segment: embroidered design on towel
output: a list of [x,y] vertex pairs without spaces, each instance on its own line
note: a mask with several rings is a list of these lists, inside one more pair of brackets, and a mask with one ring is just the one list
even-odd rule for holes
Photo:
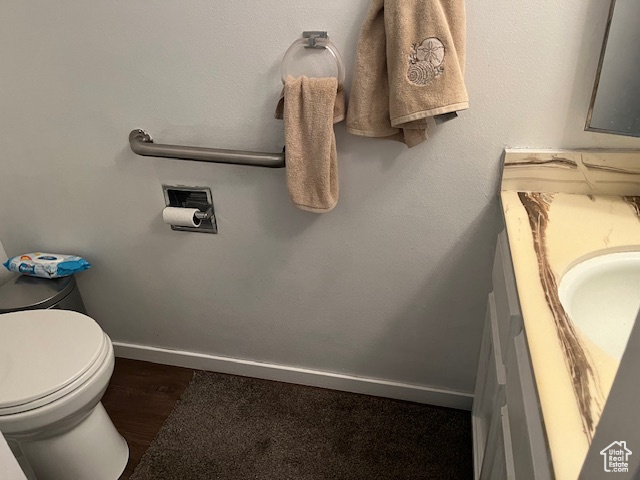
[[443,65],[445,54],[445,46],[437,37],[430,37],[417,44],[412,44],[412,51],[409,57],[409,68],[407,73],[407,77],[410,82],[417,85],[427,85],[444,73],[444,69]]

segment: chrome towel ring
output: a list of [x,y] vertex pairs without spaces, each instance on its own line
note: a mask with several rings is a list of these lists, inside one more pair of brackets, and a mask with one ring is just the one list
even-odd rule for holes
[[293,55],[293,52],[301,46],[306,48],[325,49],[329,51],[336,61],[338,69],[338,85],[343,88],[345,81],[345,67],[340,53],[333,43],[329,39],[326,31],[305,31],[302,38],[295,41],[287,50],[282,61],[281,68],[281,75],[283,84],[286,82],[288,67]]

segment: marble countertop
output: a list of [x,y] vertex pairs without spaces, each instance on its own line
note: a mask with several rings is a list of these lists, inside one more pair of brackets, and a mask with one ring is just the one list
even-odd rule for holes
[[577,479],[616,373],[619,363],[577,331],[559,301],[558,285],[564,273],[579,262],[601,254],[619,251],[640,250],[640,152],[506,150],[501,199],[523,318],[555,475],[558,480]]

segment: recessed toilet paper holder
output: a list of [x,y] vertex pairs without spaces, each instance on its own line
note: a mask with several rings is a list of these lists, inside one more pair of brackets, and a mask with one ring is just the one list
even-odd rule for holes
[[200,211],[194,214],[195,217],[201,220],[211,219],[213,215],[213,210],[211,207],[205,212]]
[[193,215],[200,220],[200,225],[196,227],[177,225],[171,225],[171,229],[177,231],[185,231],[214,234],[218,233],[216,217],[210,188],[206,187],[195,187],[183,186],[163,185],[163,190],[166,207],[188,208],[189,209],[197,208],[199,210]]

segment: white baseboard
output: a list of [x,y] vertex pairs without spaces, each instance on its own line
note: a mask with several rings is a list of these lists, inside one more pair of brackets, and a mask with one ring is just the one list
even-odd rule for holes
[[251,377],[370,395],[404,400],[427,404],[467,410],[471,409],[473,394],[464,392],[396,382],[279,365],[185,351],[118,342],[113,342],[116,357],[148,361],[156,363]]

